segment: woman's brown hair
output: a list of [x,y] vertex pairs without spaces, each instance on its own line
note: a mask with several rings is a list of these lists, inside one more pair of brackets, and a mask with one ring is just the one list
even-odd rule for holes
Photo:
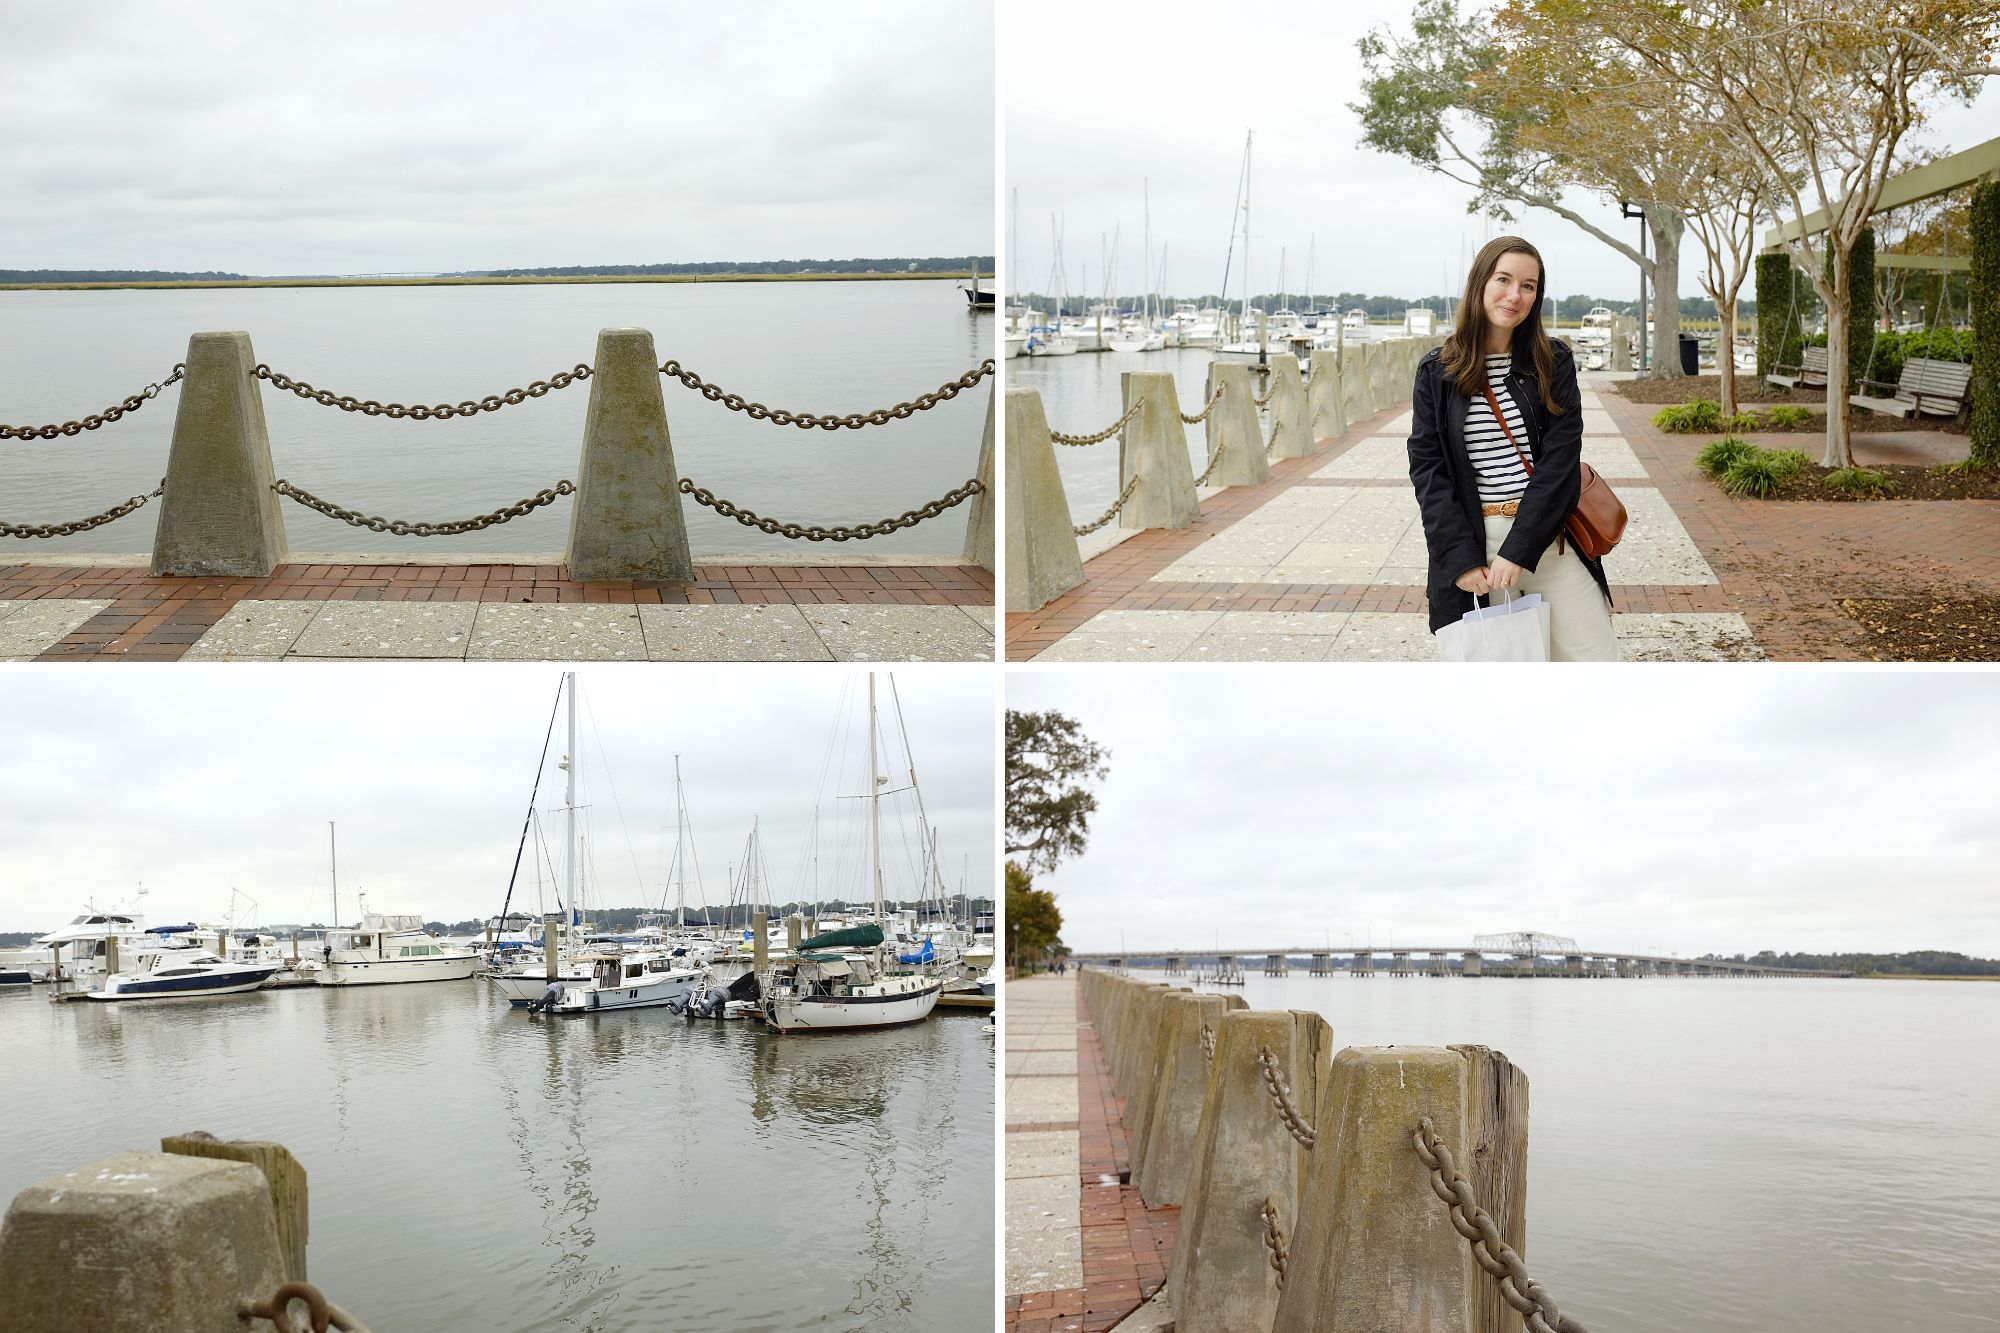
[[1534,363],[1540,399],[1551,416],[1564,413],[1553,398],[1554,350],[1543,328],[1541,315],[1547,284],[1546,266],[1537,250],[1525,239],[1515,236],[1500,236],[1487,243],[1474,259],[1457,315],[1456,327],[1447,337],[1440,351],[1441,372],[1467,397],[1479,396],[1486,390],[1485,349],[1490,326],[1484,307],[1483,292],[1503,256],[1512,253],[1524,254],[1538,263],[1539,277],[1533,308],[1512,334],[1517,353],[1525,343]]

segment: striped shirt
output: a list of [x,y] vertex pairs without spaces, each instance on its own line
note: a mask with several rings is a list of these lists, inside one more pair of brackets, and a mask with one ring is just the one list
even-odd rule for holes
[[[1516,450],[1498,424],[1483,393],[1472,398],[1465,424],[1466,449],[1477,476],[1480,502],[1484,505],[1519,500],[1528,485],[1528,475]],[[1513,365],[1510,352],[1485,357],[1485,369],[1489,385],[1502,410],[1508,428],[1532,462],[1532,453],[1521,412],[1504,382]]]

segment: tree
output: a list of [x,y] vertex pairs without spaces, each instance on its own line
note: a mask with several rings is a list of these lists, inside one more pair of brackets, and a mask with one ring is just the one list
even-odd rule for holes
[[[1655,324],[1661,348],[1678,344],[1678,252],[1684,225],[1682,197],[1695,177],[1685,158],[1684,136],[1672,112],[1615,101],[1603,101],[1590,116],[1575,116],[1576,97],[1603,73],[1610,43],[1585,51],[1568,33],[1546,33],[1535,4],[1510,6],[1508,28],[1482,12],[1460,18],[1457,0],[1417,0],[1408,41],[1374,31],[1357,44],[1369,75],[1362,84],[1366,102],[1351,107],[1362,120],[1363,145],[1410,160],[1476,191],[1467,209],[1511,221],[1510,205],[1538,208],[1560,216],[1636,263],[1658,293]],[[1575,186],[1643,204],[1655,254],[1648,257],[1562,202],[1564,191]],[[1677,356],[1657,356],[1651,374],[1671,378],[1682,374]]]
[[1042,957],[1053,951],[1067,952],[1058,942],[1063,919],[1052,892],[1033,889],[1030,873],[1010,861],[1005,867],[1007,960],[1009,966],[1020,967],[1023,959]]
[[1082,784],[1107,777],[1109,753],[1088,739],[1074,720],[1054,710],[1042,712],[1008,709],[1005,723],[1007,763],[1005,786],[1006,855],[1023,854],[1026,868],[1052,870],[1063,858],[1082,853],[1087,840],[1089,815],[1097,809],[1097,798]]
[[[1829,361],[1825,467],[1851,467],[1848,330],[1853,253],[1897,164],[1903,137],[1924,121],[1924,98],[1943,92],[1970,99],[1980,78],[2000,72],[1990,61],[2000,31],[2000,7],[1987,0],[1675,0],[1546,0],[1584,40],[1617,44],[1661,81],[1686,88],[1711,124],[1729,134],[1741,149],[1742,169],[1762,175],[1769,199],[1789,214],[1783,241],[1797,268],[1810,277],[1826,309]],[[1824,244],[1805,234],[1809,199],[1818,205]]]

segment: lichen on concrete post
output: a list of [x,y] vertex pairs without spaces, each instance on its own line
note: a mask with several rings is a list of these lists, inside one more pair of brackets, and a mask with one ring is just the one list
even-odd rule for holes
[[247,332],[198,332],[190,337],[153,546],[150,570],[155,575],[210,575],[259,578],[270,574],[288,555],[265,416],[255,375],[256,359]]
[[995,435],[995,406],[993,397],[989,393],[977,470],[974,474],[982,489],[971,500],[963,552],[964,560],[991,573],[996,572],[994,457]]
[[1006,393],[1006,611],[1031,612],[1080,585],[1084,579],[1074,526],[1039,390],[1010,387]]
[[1208,477],[1210,486],[1259,486],[1267,480],[1269,469],[1267,449],[1257,413],[1256,394],[1249,363],[1211,361],[1204,393],[1204,402],[1220,388],[1222,396],[1206,421],[1207,458],[1214,462],[1218,450],[1225,454]]
[[568,578],[580,581],[640,579],[692,581],[693,567],[664,406],[659,365],[650,331],[625,327],[599,331],[565,560]]
[[286,1280],[270,1189],[262,1172],[248,1164],[132,1151],[40,1182],[16,1195],[0,1228],[0,1322],[11,1333],[68,1333],[81,1328],[103,1333],[145,1333],[168,1328],[180,1333],[243,1333],[237,1303],[267,1298]]
[[1272,1327],[1279,1295],[1277,1275],[1269,1263],[1262,1209],[1266,1198],[1276,1201],[1280,1231],[1288,1238],[1297,1233],[1298,1204],[1310,1161],[1310,1150],[1285,1128],[1264,1076],[1260,1053],[1269,1048],[1287,1087],[1293,1109],[1309,1129],[1315,1126],[1333,1052],[1333,1032],[1321,1016],[1306,1011],[1242,1011],[1224,1014],[1215,1026],[1213,1069],[1195,1137],[1169,1285],[1179,1328],[1190,1330],[1228,1329],[1259,1333]]
[[1269,405],[1272,416],[1272,430],[1267,454],[1272,461],[1303,457],[1311,453],[1315,442],[1310,425],[1306,386],[1296,358],[1286,352],[1272,361],[1272,385]]
[[1382,1329],[1424,1329],[1439,1333],[1513,1333],[1521,1324],[1454,1226],[1412,1141],[1420,1119],[1427,1117],[1508,1243],[1525,1255],[1527,1078],[1500,1054],[1477,1046],[1347,1048],[1336,1055],[1322,1106],[1296,1233],[1290,1240],[1287,1278],[1273,1326],[1274,1333],[1374,1333]]
[[1120,492],[1137,477],[1137,483],[1118,520],[1122,529],[1156,528],[1181,529],[1191,525],[1200,514],[1174,379],[1170,372],[1126,372],[1121,376],[1122,398],[1121,412],[1138,400],[1143,404],[1119,434],[1120,463],[1119,476]]
[[1194,1140],[1209,1080],[1210,1061],[1201,1035],[1204,1027],[1212,1029],[1225,1013],[1246,1007],[1242,995],[1190,995],[1191,1003],[1170,1010],[1161,1031],[1164,1039],[1157,1066],[1158,1089],[1151,1101],[1143,1157],[1135,1157],[1134,1179],[1149,1206],[1181,1204],[1187,1187]]
[[1311,355],[1311,372],[1308,384],[1308,434],[1313,437],[1315,444],[1323,446],[1332,443],[1345,434],[1347,428],[1337,352],[1330,350],[1316,350]]

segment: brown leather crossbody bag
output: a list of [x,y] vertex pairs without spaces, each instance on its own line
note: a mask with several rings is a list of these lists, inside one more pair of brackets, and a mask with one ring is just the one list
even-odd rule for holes
[[[1559,553],[1564,535],[1577,546],[1582,554],[1592,559],[1601,559],[1613,549],[1621,539],[1628,520],[1627,512],[1610,487],[1590,465],[1579,460],[1581,485],[1577,504],[1565,521],[1563,533],[1557,536]],[[1514,437],[1489,383],[1485,388],[1485,396],[1494,416],[1531,478],[1535,470]]]

